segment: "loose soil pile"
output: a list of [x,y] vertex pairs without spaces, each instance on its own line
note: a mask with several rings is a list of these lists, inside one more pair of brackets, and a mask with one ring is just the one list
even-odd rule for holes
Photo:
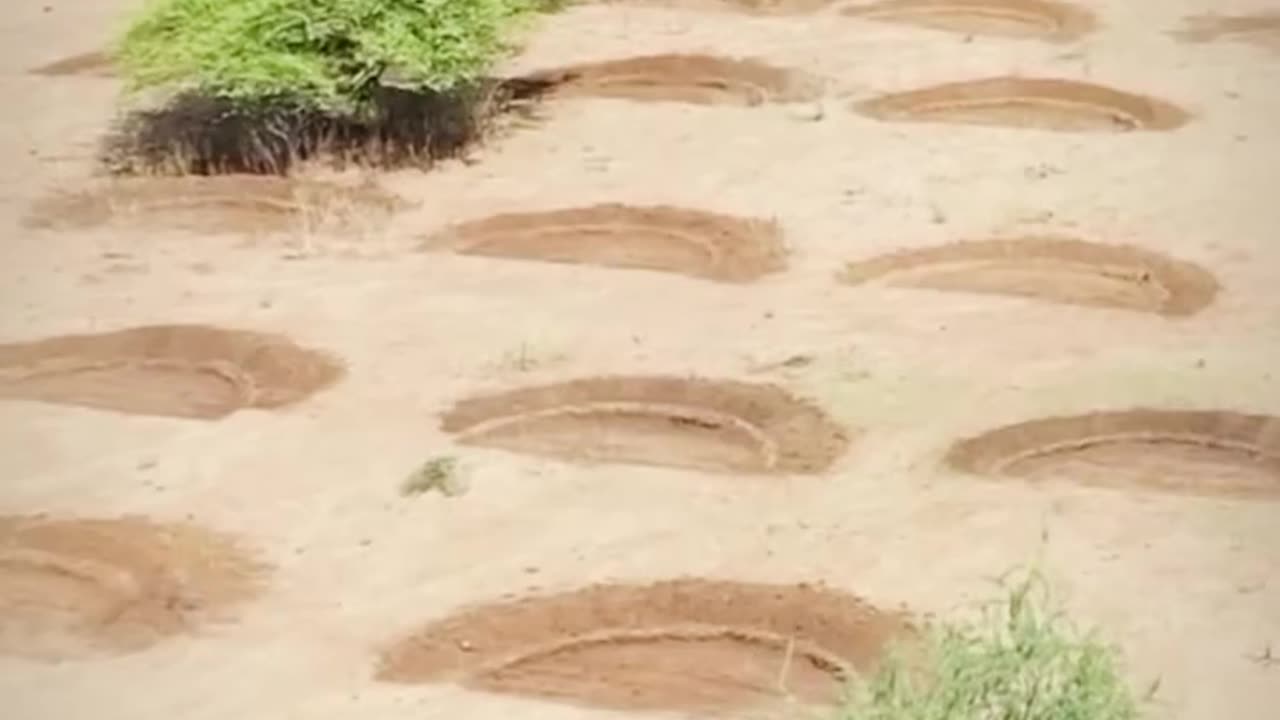
[[605,204],[585,207],[498,215],[453,226],[428,241],[427,247],[471,255],[663,271],[725,282],[745,283],[785,268],[785,256],[780,227],[774,222],[737,218],[696,210],[662,206],[636,207],[619,204]]
[[1093,31],[1097,24],[1094,15],[1087,10],[1069,4],[1042,0],[887,0],[870,4],[843,8],[841,14],[860,19],[913,25],[965,34],[1016,37],[1029,37],[1052,42],[1071,42]]
[[244,408],[273,409],[292,405],[337,382],[345,372],[341,363],[328,353],[303,348],[280,336],[195,325],[158,325],[133,328],[106,333],[63,336],[31,342],[0,344],[0,398],[73,405],[123,413],[199,419],[218,419]]
[[888,122],[925,122],[1008,127],[1065,132],[1101,132],[1168,131],[1183,126],[1190,118],[1189,114],[1171,103],[1094,84],[1055,78],[1031,78],[1009,76],[954,82],[854,102],[854,111],[875,119]]
[[1100,244],[1060,237],[1028,237],[1022,238],[959,242],[935,247],[896,252],[847,265],[842,280],[853,285],[880,281],[894,286],[1027,297],[1051,302],[1156,313],[1168,316],[1189,316],[1208,306],[1217,294],[1218,282],[1202,267],[1132,246]]
[[1000,428],[954,444],[945,461],[957,470],[990,476],[1019,478],[1037,482],[1060,480],[1101,487],[1161,491],[1194,495],[1266,498],[1280,497],[1280,418],[1227,412],[1136,409],[1035,420]]
[[59,192],[35,203],[25,221],[26,227],[59,230],[89,228],[116,222],[136,227],[174,229],[195,232],[271,232],[306,229],[318,226],[341,226],[355,220],[366,222],[408,208],[410,204],[373,186],[347,187],[307,179],[256,175],[220,175],[208,176],[115,178],[89,190]]
[[869,670],[890,641],[910,631],[904,617],[877,609],[855,597],[820,586],[789,586],[682,579],[643,585],[599,585],[561,594],[472,607],[426,626],[394,644],[384,654],[376,676],[381,680],[400,683],[450,682],[483,691],[554,699],[581,705],[627,710],[715,712],[741,709],[789,697],[806,704],[832,704],[853,672]]
[[569,66],[532,73],[523,77],[524,82],[546,85],[548,97],[593,97],[655,102],[679,102],[703,105],[754,106],[772,102],[791,102],[813,100],[821,94],[819,80],[800,72],[776,67],[752,59],[730,59],[698,54],[671,54],[646,56]]
[[442,430],[457,434],[460,442],[579,462],[632,463],[731,473],[819,473],[830,467],[849,445],[848,435],[819,409],[795,398],[774,385],[661,377],[598,377],[465,399],[443,416]]
[[157,524],[141,519],[48,519],[37,517],[0,516],[0,653],[45,661],[80,659],[138,651],[171,636],[192,632],[202,625],[233,618],[234,608],[257,595],[267,569],[232,539],[194,526]]

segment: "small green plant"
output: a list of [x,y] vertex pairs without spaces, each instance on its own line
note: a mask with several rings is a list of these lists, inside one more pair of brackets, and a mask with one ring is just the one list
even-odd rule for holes
[[303,106],[339,112],[354,112],[372,100],[374,90],[382,83],[441,93],[476,82],[509,47],[509,31],[541,6],[536,0],[149,0],[114,50],[131,90],[158,89],[176,94],[194,92],[213,97],[247,100],[284,99]]
[[1123,678],[1116,650],[1100,642],[1093,633],[1082,633],[1059,612],[1052,609],[1047,585],[1039,572],[1033,570],[1015,581],[1003,577],[1004,599],[984,607],[977,620],[936,624],[926,628],[918,645],[899,647],[890,653],[875,674],[855,684],[833,720],[1136,720],[1140,704]]
[[437,490],[448,497],[455,497],[466,492],[467,486],[459,471],[457,459],[451,456],[441,456],[426,461],[405,479],[401,486],[401,495],[406,496],[414,496]]

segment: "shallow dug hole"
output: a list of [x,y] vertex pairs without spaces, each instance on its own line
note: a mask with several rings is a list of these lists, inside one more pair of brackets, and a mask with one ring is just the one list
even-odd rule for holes
[[281,336],[195,325],[156,325],[97,334],[69,335],[29,342],[0,344],[0,398],[80,406],[123,413],[198,419],[217,419],[244,408],[272,409],[292,405],[335,383],[344,373],[342,364],[328,353],[301,347]]
[[800,400],[774,385],[666,377],[598,377],[471,398],[460,402],[443,417],[442,430],[458,435],[459,442],[572,461],[652,465],[731,473],[818,473],[828,468],[848,448],[849,436],[818,408]]
[[1066,132],[1103,132],[1168,131],[1182,126],[1191,118],[1186,111],[1168,102],[1099,85],[1055,78],[1031,78],[1006,76],[942,84],[855,102],[853,111],[878,120],[892,122],[922,122],[1007,127]]
[[317,181],[273,176],[241,175],[148,177],[113,179],[91,189],[59,192],[37,201],[24,220],[26,227],[41,229],[81,229],[116,222],[145,227],[155,227],[196,232],[276,232],[384,218],[410,204],[371,185],[352,187]]
[[821,93],[820,83],[816,79],[796,71],[775,67],[752,59],[732,59],[696,54],[646,56],[575,65],[535,72],[520,78],[521,82],[545,88],[544,95],[548,97],[595,97],[660,102],[679,102],[704,105],[754,106],[772,102],[793,102],[816,99]]
[[624,710],[718,711],[780,701],[782,688],[804,704],[825,704],[835,701],[850,674],[871,668],[889,641],[910,631],[903,615],[878,610],[855,597],[820,586],[789,586],[682,579],[643,585],[598,585],[570,592],[473,607],[419,629],[384,651],[376,676],[379,680],[400,683],[455,683],[480,691],[553,699],[572,704]]
[[43,661],[82,659],[139,651],[171,636],[190,633],[210,623],[233,620],[236,607],[259,594],[267,569],[233,539],[194,526],[157,524],[141,519],[48,519],[36,517],[0,516],[0,653]]
[[499,215],[456,225],[427,241],[427,248],[473,255],[663,271],[725,282],[748,282],[785,268],[785,253],[778,224],[674,207],[635,207],[618,204],[603,204],[585,207]]
[[1200,266],[1127,245],[1109,245],[1057,237],[1032,237],[961,242],[934,247],[896,252],[847,265],[841,280],[850,284],[878,282],[903,287],[1016,296],[1060,303],[1148,312],[1169,316],[1189,316],[1205,308],[1215,297],[1219,287],[1214,277]]
[[1175,37],[1190,43],[1201,43],[1221,41],[1228,41],[1249,43],[1280,52],[1280,11],[1250,15],[1229,16],[1215,15],[1203,15],[1188,17],[1182,29],[1174,33]]
[[1280,418],[1229,412],[1136,409],[1043,419],[1011,425],[954,444],[945,460],[954,469],[982,475],[1020,478],[1037,482],[1062,480],[1100,487],[1147,489],[1195,495],[1266,498],[1280,498]]
[[1096,20],[1091,12],[1073,5],[1045,0],[888,0],[881,2],[842,8],[842,15],[868,20],[912,25],[972,35],[985,35],[1019,37],[1032,37],[1049,41],[1064,42],[1077,39],[1096,28]]

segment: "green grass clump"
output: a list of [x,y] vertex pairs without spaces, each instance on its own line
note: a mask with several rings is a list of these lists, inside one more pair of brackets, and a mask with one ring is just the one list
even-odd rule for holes
[[213,97],[257,101],[281,99],[306,107],[344,113],[355,112],[370,102],[379,85],[391,84],[416,90],[445,92],[477,82],[509,48],[510,31],[543,5],[537,0],[149,0],[114,50],[130,90],[160,89],[176,95],[194,93]]
[[1117,651],[1099,641],[1094,634],[1081,632],[1059,612],[1050,609],[1048,589],[1041,576],[1033,571],[1016,583],[1004,582],[1005,599],[985,606],[977,620],[936,624],[926,628],[920,646],[902,647],[890,653],[876,673],[854,687],[833,720],[1134,720],[1139,717],[1139,703],[1123,677]]

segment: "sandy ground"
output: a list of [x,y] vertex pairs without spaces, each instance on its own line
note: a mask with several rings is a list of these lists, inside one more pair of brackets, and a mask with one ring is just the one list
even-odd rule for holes
[[[1169,35],[1187,15],[1265,11],[1266,0],[1088,1],[1103,26],[1073,44],[977,37],[821,15],[764,18],[631,7],[579,7],[543,23],[512,70],[664,52],[748,55],[829,79],[818,122],[783,107],[719,107],[582,99],[553,104],[546,121],[476,152],[478,162],[384,176],[383,186],[420,204],[381,228],[341,235],[247,239],[233,232],[182,233],[109,227],[50,233],[22,225],[29,205],[52,190],[82,184],[118,88],[113,79],[31,76],[29,68],[104,45],[125,2],[15,0],[0,19],[0,77],[7,100],[0,131],[1,337],[6,342],[177,321],[275,333],[339,354],[350,370],[341,383],[286,411],[245,410],[215,422],[131,415],[34,402],[0,403],[1,513],[189,520],[237,537],[274,567],[265,592],[228,622],[118,657],[52,664],[16,657],[0,658],[0,698],[12,719],[212,718],[523,718],[555,720],[644,716],[439,686],[375,682],[377,652],[403,634],[466,605],[523,593],[688,576],[760,582],[823,581],[882,607],[944,613],[989,594],[988,577],[1034,557],[1044,534],[1046,565],[1070,609],[1124,646],[1136,684],[1162,678],[1155,719],[1266,720],[1280,707],[1280,667],[1256,658],[1280,642],[1280,508],[1273,494],[1252,499],[985,479],[950,471],[941,461],[952,441],[1020,420],[1139,406],[1280,415],[1280,203],[1280,54],[1244,42],[1184,43]],[[439,427],[439,414],[467,395],[603,374],[691,375],[776,383],[821,407],[854,434],[850,448],[824,473],[776,477],[628,465],[584,465],[454,443]],[[788,268],[748,285],[667,274],[414,252],[422,238],[448,224],[499,213],[605,202],[665,204],[778,220],[791,250]],[[975,294],[839,285],[834,275],[844,263],[892,250],[1008,234],[1053,233],[1159,251],[1212,270],[1222,290],[1204,311],[1182,318]],[[1077,134],[875,121],[846,110],[855,97],[1001,73],[1088,79],[1180,104],[1193,119],[1175,132]],[[467,495],[401,497],[400,480],[428,456],[456,454],[472,485]],[[767,369],[798,354],[808,365]]]

